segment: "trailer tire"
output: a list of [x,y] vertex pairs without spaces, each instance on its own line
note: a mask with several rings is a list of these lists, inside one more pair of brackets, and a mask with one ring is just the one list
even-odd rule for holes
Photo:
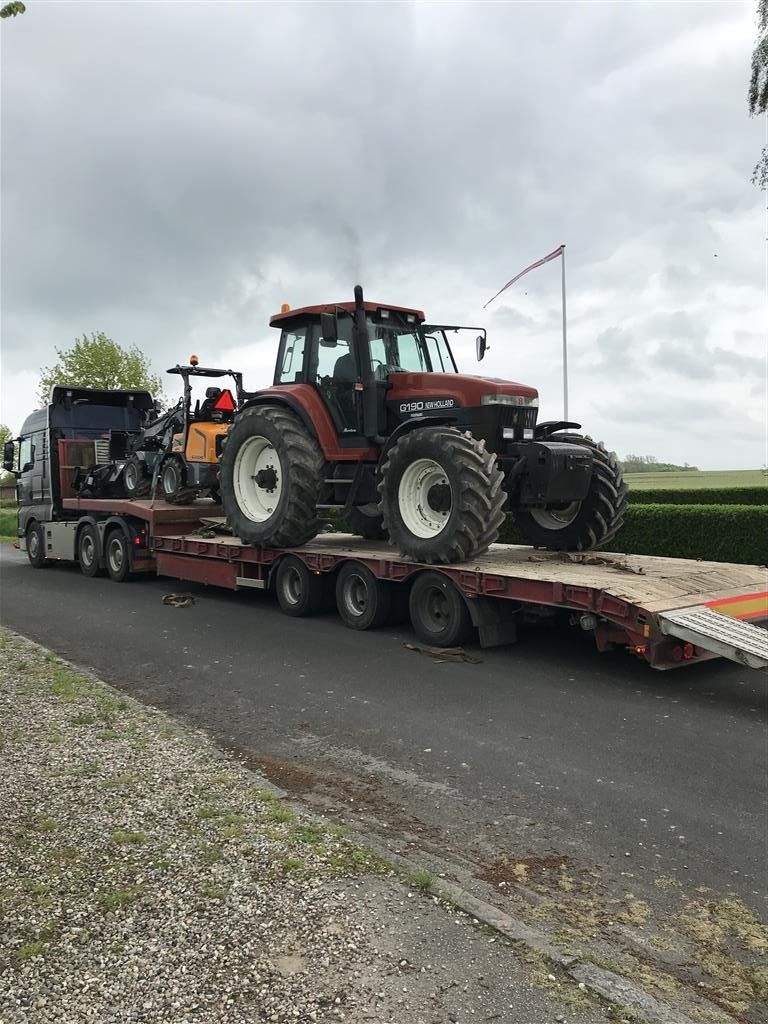
[[99,540],[98,529],[92,524],[88,523],[81,528],[77,540],[77,558],[81,572],[85,576],[91,578],[104,574],[99,554]]
[[325,602],[325,580],[323,576],[314,574],[299,557],[293,556],[286,556],[279,561],[276,573],[275,589],[279,606],[285,614],[295,617],[302,617],[312,615],[322,610]]
[[417,576],[411,588],[409,603],[409,609],[412,626],[421,641],[431,646],[444,648],[460,646],[470,637],[472,629],[471,617],[464,597],[448,577],[439,572],[423,572]]
[[123,531],[119,528],[115,528],[106,535],[104,548],[106,568],[110,579],[116,582],[124,582],[130,578],[131,572],[131,547]]
[[50,560],[45,557],[45,536],[43,526],[38,522],[33,522],[28,528],[26,534],[26,542],[28,559],[33,568],[42,568],[50,565]]
[[382,626],[388,621],[392,605],[392,584],[378,579],[362,562],[352,561],[344,564],[337,575],[336,586],[336,603],[339,614],[346,627],[358,630],[365,630]]

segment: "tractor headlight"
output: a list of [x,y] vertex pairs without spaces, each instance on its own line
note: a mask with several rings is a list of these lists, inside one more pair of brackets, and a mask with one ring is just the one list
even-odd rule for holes
[[538,407],[539,402],[537,397],[503,394],[488,394],[481,397],[481,404],[486,405],[491,405],[495,404],[512,406],[517,407]]

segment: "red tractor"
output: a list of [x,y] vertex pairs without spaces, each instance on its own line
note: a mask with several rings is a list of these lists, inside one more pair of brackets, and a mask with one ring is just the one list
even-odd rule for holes
[[[477,556],[496,540],[507,509],[511,511],[521,532],[533,545],[558,550],[586,550],[606,544],[621,527],[626,505],[626,489],[616,457],[578,431],[579,423],[537,422],[538,394],[533,387],[497,379],[458,374],[446,332],[469,328],[426,324],[424,314],[418,310],[364,301],[362,287],[355,287],[354,302],[282,310],[269,323],[282,330],[273,387],[247,394],[225,441],[220,466],[221,499],[231,528],[242,540],[264,547],[298,546],[314,537],[322,524],[317,514],[338,509],[353,532],[369,539],[387,538],[406,556],[424,563],[456,563]],[[485,330],[477,338],[478,360],[486,353]]]

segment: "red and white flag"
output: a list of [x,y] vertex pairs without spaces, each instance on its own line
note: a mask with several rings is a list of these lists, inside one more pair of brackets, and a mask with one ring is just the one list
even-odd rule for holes
[[502,293],[526,274],[532,270],[537,268],[563,255],[564,253],[565,245],[561,244],[557,249],[533,263],[520,272],[502,287],[483,307],[484,309]]

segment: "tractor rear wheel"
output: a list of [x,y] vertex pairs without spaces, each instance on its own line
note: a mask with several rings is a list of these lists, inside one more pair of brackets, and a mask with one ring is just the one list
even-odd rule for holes
[[[378,540],[387,539],[388,535],[383,525],[383,519],[375,505],[354,507],[344,514],[344,519],[351,533],[368,540]],[[366,512],[366,508],[377,509],[373,512]]]
[[182,461],[178,456],[171,455],[166,458],[160,469],[160,489],[163,499],[171,504],[182,505],[189,504],[195,500],[197,493],[195,488],[186,486],[186,471]]
[[587,447],[593,455],[593,474],[588,493],[581,501],[543,507],[519,507],[514,510],[514,518],[519,530],[533,546],[555,550],[589,550],[601,547],[610,541],[622,526],[627,505],[627,486],[624,482],[620,465],[615,454],[607,451],[604,445],[581,435],[571,434],[554,434],[551,439]]
[[464,561],[486,550],[497,538],[504,519],[503,507],[507,497],[502,488],[503,474],[496,464],[496,456],[486,450],[484,442],[451,426],[418,427],[400,438],[388,452],[382,468],[379,489],[382,500],[383,524],[393,545],[405,556],[424,563],[451,563]]
[[151,489],[151,479],[146,471],[146,467],[142,460],[133,455],[127,462],[123,471],[123,485],[127,497],[133,499],[141,498],[149,494]]
[[302,545],[317,535],[320,527],[316,508],[323,479],[324,457],[316,441],[293,412],[278,406],[253,406],[238,415],[223,445],[219,482],[224,513],[236,536],[249,543],[264,547],[288,547]]

